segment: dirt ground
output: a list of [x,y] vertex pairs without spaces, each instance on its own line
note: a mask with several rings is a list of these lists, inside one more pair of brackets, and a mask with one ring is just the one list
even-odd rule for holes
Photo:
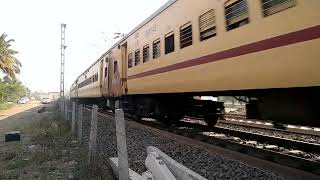
[[[24,105],[18,105],[10,109],[0,113],[0,179],[58,179],[101,179],[97,174],[94,178],[86,163],[87,161],[86,155],[83,149],[79,144],[76,137],[72,135],[66,123],[58,112],[56,105],[46,105],[48,111],[41,113],[37,111],[43,107],[39,102],[31,102]],[[4,142],[4,136],[7,131],[16,131],[21,131],[21,141],[11,142]]]
[[43,115],[41,114],[37,115],[37,109],[41,108],[42,105],[37,101],[32,101],[26,104],[18,104],[11,108],[0,112],[0,142],[1,144],[4,140],[4,134],[9,131],[13,131],[22,129],[29,124],[39,121]]

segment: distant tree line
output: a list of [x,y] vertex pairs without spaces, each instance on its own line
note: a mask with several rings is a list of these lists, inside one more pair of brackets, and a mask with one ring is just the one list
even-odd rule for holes
[[9,102],[9,101],[16,102],[18,98],[31,95],[30,94],[30,90],[22,84],[19,80],[15,79],[12,79],[8,76],[3,77],[5,78],[0,78],[0,103]]
[[7,40],[7,36],[4,32],[0,37],[0,72],[2,72],[3,76],[4,77],[0,77],[0,103],[11,101],[15,101],[20,97],[27,96],[30,94],[30,90],[21,83],[16,77],[16,75],[20,73],[20,69],[22,66],[21,62],[14,56],[19,53],[11,48],[11,43],[15,41],[12,39]]

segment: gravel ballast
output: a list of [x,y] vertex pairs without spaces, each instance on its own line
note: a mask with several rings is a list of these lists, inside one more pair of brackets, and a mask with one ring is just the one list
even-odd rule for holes
[[266,129],[250,127],[243,126],[231,124],[227,124],[223,123],[222,125],[221,123],[217,125],[220,127],[222,127],[237,130],[253,133],[269,136],[271,136],[281,138],[290,139],[305,142],[320,144],[320,138],[319,136],[309,135],[305,135],[293,133],[282,131],[278,131]]
[[[155,146],[175,160],[204,177],[210,179],[285,179],[270,173],[266,172],[256,168],[248,166],[236,160],[231,160],[196,147],[165,137],[160,136],[148,130],[130,125],[131,122],[126,122],[126,130],[128,153],[129,168],[141,174],[147,170],[145,166],[145,160],[147,156],[147,146]],[[104,165],[108,165],[108,157],[117,157],[116,142],[115,123],[113,117],[106,117],[98,116],[98,123],[97,151],[99,160]],[[84,143],[87,144],[89,139],[89,135],[91,114],[90,111],[84,111],[83,126]]]

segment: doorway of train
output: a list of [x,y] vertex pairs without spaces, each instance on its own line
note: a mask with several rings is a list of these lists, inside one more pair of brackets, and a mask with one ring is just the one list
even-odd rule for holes
[[121,45],[121,54],[122,64],[121,68],[122,66],[121,73],[122,71],[121,76],[121,84],[124,89],[124,93],[127,94],[128,90],[127,81],[127,75],[128,59],[127,46],[127,42],[125,42],[125,43]]
[[106,97],[109,96],[109,59],[107,55],[105,58],[100,61],[100,75],[101,73],[100,80],[100,90],[102,97]]

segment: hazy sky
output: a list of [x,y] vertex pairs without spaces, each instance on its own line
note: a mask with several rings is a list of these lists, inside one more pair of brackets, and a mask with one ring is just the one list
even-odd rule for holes
[[19,51],[17,57],[22,63],[23,67],[19,79],[32,90],[53,91],[59,91],[60,82],[60,23],[67,23],[66,38],[66,64],[65,85],[68,90],[77,76],[81,73],[98,58],[115,42],[113,33],[118,32],[127,33],[150,15],[168,0],[0,0],[1,9],[0,24],[0,35],[4,32],[8,34],[9,38],[15,39],[14,48]]

